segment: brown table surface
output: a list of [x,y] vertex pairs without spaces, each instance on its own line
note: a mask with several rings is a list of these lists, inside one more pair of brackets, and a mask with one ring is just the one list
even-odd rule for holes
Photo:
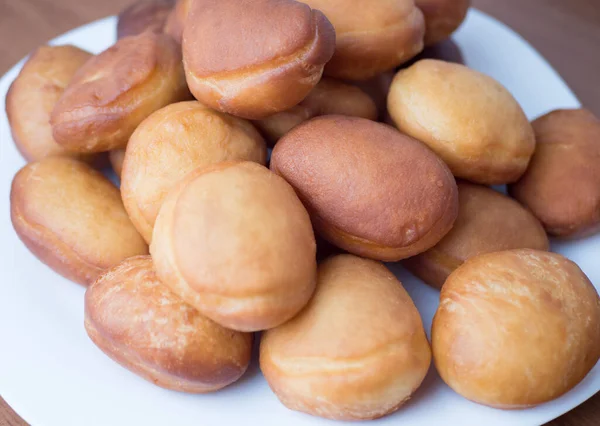
[[[577,95],[585,106],[600,116],[600,56],[597,52],[600,45],[600,5],[598,0],[473,0],[474,6],[502,20],[522,35],[550,61]],[[35,47],[68,30],[99,18],[116,13],[132,0],[0,0],[0,75]],[[579,407],[552,422],[547,426],[600,426],[600,393]],[[21,426],[25,424],[0,397],[0,426]]]

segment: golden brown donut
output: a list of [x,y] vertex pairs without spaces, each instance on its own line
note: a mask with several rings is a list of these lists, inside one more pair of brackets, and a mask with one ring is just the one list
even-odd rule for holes
[[76,72],[93,55],[70,44],[64,46],[41,46],[29,57],[17,77],[10,86],[6,98],[6,112],[16,147],[26,160],[35,161],[51,156],[66,156],[81,157],[81,154],[70,152],[56,143],[52,134],[52,129],[49,121],[51,113],[56,103]]
[[121,191],[124,204],[134,224],[146,240],[150,243],[155,220],[164,199],[175,184],[193,170],[224,161],[241,160],[254,161],[264,165],[266,161],[266,145],[259,133],[248,121],[212,110],[195,101],[189,101],[170,105],[156,112],[146,119],[135,131],[128,143],[121,179]]
[[289,110],[281,112],[254,123],[269,141],[272,145],[295,126],[313,117],[322,115],[335,114],[360,117],[376,121],[378,115],[377,108],[372,98],[358,87],[327,77],[321,79],[317,85],[301,103]]
[[109,158],[110,164],[113,170],[118,177],[121,178],[123,165],[125,154],[125,149],[116,149],[118,150],[113,150],[109,152]]
[[131,222],[124,209],[118,189],[99,172],[82,162],[66,157],[51,157],[37,162],[31,163],[20,170],[13,179],[10,197],[12,224],[19,237],[31,252],[56,272],[73,281],[87,286],[104,270],[131,256],[148,253],[148,247]]
[[320,80],[325,63],[332,57],[335,46],[335,33],[331,24],[322,13],[294,0],[193,0],[183,36],[183,57],[188,85],[191,91],[198,100],[211,108],[249,119],[260,119],[291,108],[304,99]]
[[182,43],[184,25],[187,19],[190,9],[191,4],[193,0],[177,0],[175,6],[168,16],[164,28],[164,32],[169,35],[180,44]]
[[425,33],[425,45],[430,46],[443,40],[448,38],[462,23],[466,17],[468,10],[470,6],[471,0],[414,0],[417,6],[424,13],[426,30]]
[[466,182],[458,182],[459,206],[458,216],[451,231],[437,244],[427,251],[404,261],[403,264],[418,277],[431,286],[440,289],[449,275],[468,259],[480,254],[511,249],[526,248],[541,250],[549,250],[549,243],[546,233],[537,219],[527,210],[514,200],[487,187]]
[[595,288],[576,264],[557,254],[527,249],[520,249],[481,255],[470,259],[451,274],[441,291],[440,304],[433,321],[432,332],[433,355],[439,375],[456,392],[475,402],[498,408],[511,409],[531,407],[554,399],[566,393],[581,381],[594,366],[600,357],[600,301]]
[[415,255],[432,247],[450,230],[458,212],[458,198],[455,180],[445,164],[421,143],[398,132],[392,127],[365,119],[331,115],[313,119],[296,127],[278,142],[272,153],[270,167],[292,185],[310,213],[316,230],[327,240],[351,253],[380,260],[395,261]]
[[510,194],[532,211],[550,234],[564,238],[583,237],[600,231],[600,120],[589,111],[584,109],[556,110],[545,115],[532,122],[537,141],[537,147],[529,168],[519,181],[509,187]]
[[291,409],[337,420],[358,420],[378,418],[397,410],[421,384],[430,366],[431,352],[419,313],[410,297],[392,273],[379,262],[348,255],[338,255],[327,260],[319,266],[317,288],[314,296],[304,310],[289,322],[263,333],[260,348],[260,367],[269,385],[284,405]]
[[252,334],[236,332],[225,328],[203,316],[195,309],[184,302],[158,280],[150,256],[137,256],[128,259],[101,275],[87,290],[85,296],[85,328],[92,341],[107,355],[122,366],[158,386],[173,390],[192,393],[204,393],[218,390],[238,380],[246,370],[250,362],[252,345]]
[[117,28],[117,39],[140,34],[146,31],[158,33],[162,33],[168,16],[173,9],[175,4],[175,0],[138,0],[123,10],[122,10],[118,17]]
[[148,115],[166,105],[187,98],[188,94],[181,63],[181,54],[178,45],[168,35],[145,32],[139,35],[123,38],[110,48],[87,62],[77,73],[57,103],[51,116],[53,135],[57,142],[67,149],[80,152],[100,152],[125,147],[129,138],[135,129]]
[[205,168],[199,168],[189,174],[167,196],[156,219],[151,250],[158,276],[178,295],[205,315],[223,326],[240,331],[255,331],[274,327],[290,319],[304,307],[314,291],[316,270],[316,243],[308,214],[291,187],[282,179],[261,165],[251,162],[224,162]]
[[458,64],[429,59],[419,61],[411,67],[398,72],[392,84],[388,98],[388,110],[397,127],[403,132],[425,143],[448,164],[454,175],[477,183],[490,184],[502,184],[516,181],[525,171],[535,147],[535,139],[530,123],[518,103],[506,89],[491,77]]
[[423,41],[425,30],[423,14],[415,5],[415,0],[303,0],[301,1],[323,12],[334,26],[336,34],[336,47],[334,56],[325,68],[325,75],[348,80],[365,80],[392,69],[415,56],[423,49]]

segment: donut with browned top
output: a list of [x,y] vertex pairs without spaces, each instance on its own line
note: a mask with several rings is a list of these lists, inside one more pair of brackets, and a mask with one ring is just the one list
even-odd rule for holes
[[168,35],[145,32],[139,35],[123,38],[110,48],[88,61],[76,74],[56,105],[50,119],[54,137],[58,143],[67,149],[80,152],[100,152],[124,147],[136,127],[153,112],[168,104],[185,99],[189,96],[182,68],[180,48]]
[[329,21],[321,12],[299,2],[291,0],[196,0],[191,3],[190,15],[184,28],[183,41],[183,57],[188,84],[191,91],[198,100],[211,108],[249,119],[260,119],[292,107],[302,101],[319,81],[325,64],[332,57],[335,46],[335,33]]
[[569,110],[555,110],[536,119],[532,123],[537,142],[537,146],[528,169],[518,182],[509,186],[509,193],[534,213],[551,235],[564,238],[574,238],[588,236],[600,231],[600,120],[589,111],[584,109],[573,109]]
[[446,165],[424,145],[387,125],[360,118],[331,115],[313,119],[296,127],[279,141],[273,150],[270,167],[293,186],[310,213],[316,230],[326,239],[351,253],[380,260],[395,261],[415,255],[432,247],[450,230],[458,212],[458,198],[455,180]]
[[160,387],[190,393],[205,393],[218,390],[234,382],[242,376],[251,361],[252,335],[226,329],[205,317],[170,291],[157,277],[150,256],[137,256],[128,259],[103,274],[87,290],[85,296],[85,328],[92,341],[108,356],[129,370]]

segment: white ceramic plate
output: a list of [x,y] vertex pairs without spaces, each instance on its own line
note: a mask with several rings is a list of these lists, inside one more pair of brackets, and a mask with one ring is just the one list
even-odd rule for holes
[[[0,113],[0,272],[0,394],[27,421],[35,426],[202,425],[236,425],[287,426],[340,424],[285,409],[270,391],[255,362],[239,382],[217,393],[206,395],[188,395],[158,388],[132,374],[112,361],[91,343],[83,328],[83,289],[56,274],[30,254],[14,233],[9,216],[9,191],[13,175],[25,164],[12,143],[6,115]],[[531,118],[555,108],[579,106],[579,102],[554,70],[522,39],[504,25],[473,9],[463,27],[454,36],[468,65],[496,78],[512,92]],[[561,415],[584,401],[600,390],[600,367],[598,364],[581,384],[560,399],[533,409],[518,411],[500,411],[474,404],[457,395],[443,383],[432,368],[423,385],[409,402],[395,414],[376,421],[377,425],[423,426],[428,425],[494,426],[498,425],[527,426],[542,424]],[[114,42],[115,18],[109,18],[79,28],[54,40],[55,44],[72,43],[97,54]],[[596,258],[600,250],[600,236],[575,243],[555,245],[554,249],[576,261],[596,285],[600,285],[600,266]],[[428,331],[438,302],[438,292],[421,283],[396,266],[390,266],[403,282],[419,309]],[[4,99],[8,87],[20,69],[19,63],[0,80],[0,99]]]

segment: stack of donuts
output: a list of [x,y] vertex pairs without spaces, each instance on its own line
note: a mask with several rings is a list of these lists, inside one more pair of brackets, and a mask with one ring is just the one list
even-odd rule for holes
[[[449,37],[466,17],[469,0],[141,0],[120,13],[116,44],[95,56],[74,46],[42,46],[30,56],[7,94],[6,108],[15,144],[28,162],[14,177],[10,199],[13,228],[30,251],[56,272],[85,287],[85,328],[94,344],[119,364],[156,385],[178,391],[196,393],[214,392],[240,379],[252,360],[253,339],[260,339],[259,365],[271,389],[287,408],[332,419],[354,420],[378,418],[400,409],[421,384],[432,364],[446,384],[468,400],[505,410],[532,407],[564,395],[584,378],[600,358],[600,300],[594,286],[575,263],[549,251],[549,238],[583,238],[600,230],[600,121],[585,109],[553,111],[530,122],[512,94],[494,79],[463,65]],[[416,306],[401,284],[382,262],[399,262],[426,284],[442,290],[429,339]],[[106,176],[107,158],[121,181],[118,188]]]

